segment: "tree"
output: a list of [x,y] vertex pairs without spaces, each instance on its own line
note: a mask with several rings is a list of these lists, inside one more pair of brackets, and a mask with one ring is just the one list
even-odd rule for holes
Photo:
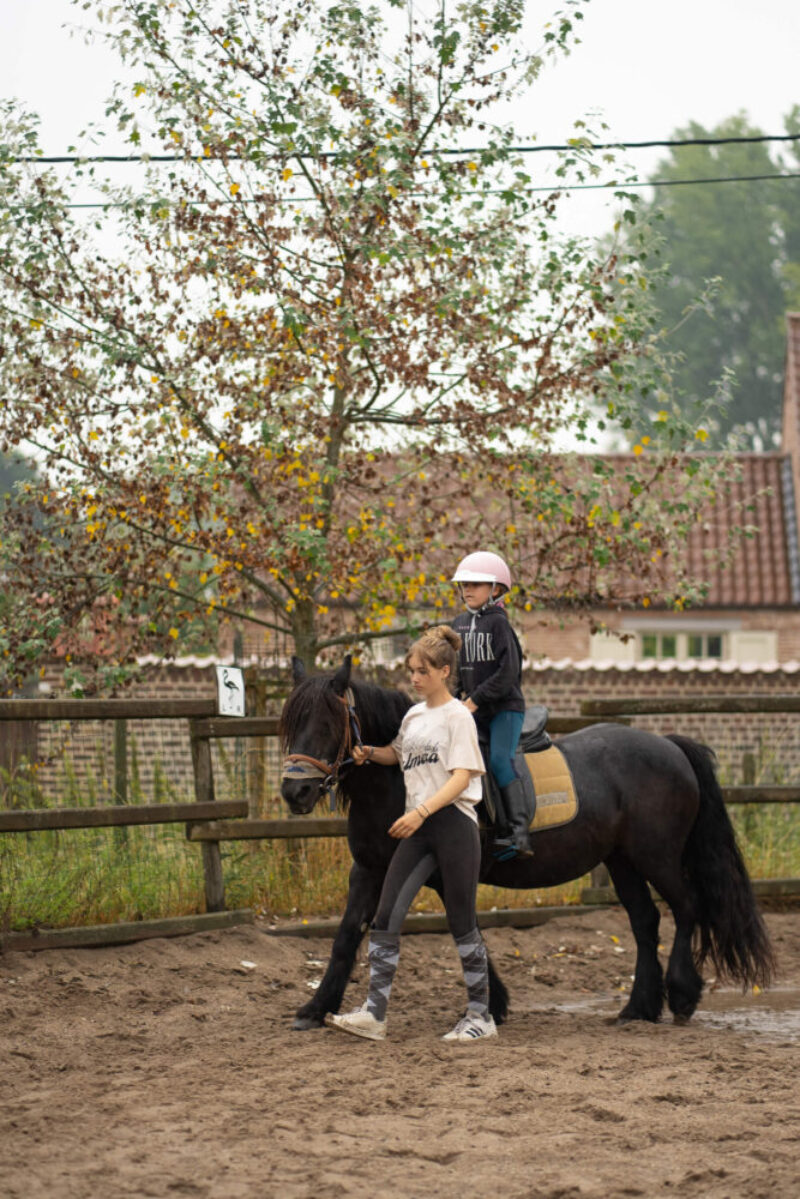
[[[774,446],[780,435],[786,312],[800,305],[800,231],[799,180],[786,182],[766,181],[658,188],[645,216],[658,220],[669,274],[656,299],[665,323],[675,330],[671,341],[683,357],[675,372],[676,390],[694,401],[704,396],[728,372],[732,372],[732,400],[715,433],[716,444],[735,426],[741,426],[749,444],[756,449]],[[658,165],[651,178],[661,180],[694,180],[776,175],[788,167],[798,170],[798,149],[779,154],[768,143],[736,143],[716,146],[678,146]],[[749,137],[763,134],[740,114],[709,130],[694,122],[672,134],[675,139]],[[718,280],[709,303],[692,307],[692,300],[709,280]],[[785,120],[786,133],[800,133],[800,105]]]
[[[677,458],[696,431],[668,402],[641,245],[599,254],[578,239],[555,238],[558,193],[539,195],[511,130],[491,124],[491,107],[532,85],[546,57],[568,50],[579,9],[572,3],[547,26],[539,54],[520,48],[521,3],[497,0],[424,16],[410,3],[399,31],[397,9],[301,0],[287,15],[278,2],[154,4],[130,0],[109,8],[110,39],[139,75],[131,96],[120,91],[107,110],[135,147],[160,141],[179,161],[151,166],[138,186],[105,190],[110,207],[92,224],[69,207],[71,187],[37,164],[36,121],[6,105],[0,165],[0,343],[14,348],[0,362],[7,403],[0,420],[3,444],[33,446],[44,465],[41,486],[29,490],[39,524],[19,507],[7,510],[6,565],[21,591],[46,593],[50,635],[77,657],[102,636],[106,653],[93,686],[119,682],[143,648],[168,653],[210,636],[219,620],[254,620],[269,633],[286,633],[307,661],[414,623],[441,604],[448,569],[464,550],[487,540],[514,560],[531,604],[587,605],[623,592],[630,601],[658,589],[658,562],[679,546],[713,480],[713,469]],[[633,430],[640,395],[662,396],[651,428],[619,473],[602,462],[576,486],[552,453],[553,437],[567,426],[589,446],[598,403],[608,425]],[[10,679],[35,657],[23,611],[4,637]],[[577,180],[601,173],[583,136],[559,169]],[[693,585],[676,569],[666,592],[686,596]],[[76,171],[77,181],[95,180],[88,163]]]

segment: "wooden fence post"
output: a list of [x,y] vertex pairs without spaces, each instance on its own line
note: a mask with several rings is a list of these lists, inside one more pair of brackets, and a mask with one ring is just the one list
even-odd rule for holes
[[[263,805],[266,776],[266,763],[265,742],[263,737],[249,738],[247,793],[250,819],[257,819],[264,816]],[[248,715],[264,717],[267,709],[266,680],[259,672],[257,668],[252,668],[248,673],[247,682],[248,702]]]
[[607,867],[602,863],[591,870],[591,884],[592,888],[603,888],[611,886],[610,876]]
[[[113,803],[120,805],[126,805],[128,801],[127,724],[127,719],[119,718],[113,721],[114,762]],[[126,846],[128,842],[128,830],[124,825],[114,830],[114,838],[119,846]]]
[[127,721],[122,718],[114,720],[114,802],[120,804],[126,804],[128,800],[127,740]]
[[[196,727],[197,721],[189,719],[195,795],[197,802],[211,802],[215,799],[210,737],[200,735]],[[206,911],[211,912],[225,911],[224,885],[220,847],[219,841],[203,842],[202,851],[205,885]]]

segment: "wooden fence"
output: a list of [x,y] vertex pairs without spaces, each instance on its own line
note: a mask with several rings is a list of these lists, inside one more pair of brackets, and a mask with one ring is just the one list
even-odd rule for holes
[[[195,916],[66,930],[45,930],[7,935],[6,946],[21,949],[113,943],[253,921],[250,910],[226,911],[220,843],[233,840],[345,836],[347,820],[337,817],[268,819],[249,819],[246,800],[216,800],[211,743],[220,738],[276,737],[278,721],[269,717],[218,717],[214,699],[202,700],[0,700],[0,731],[7,722],[33,721],[115,721],[114,805],[0,811],[0,833],[185,822],[188,841],[200,844],[204,873],[206,912]],[[187,719],[194,778],[195,802],[128,804],[122,760],[125,750],[125,721],[132,719],[163,720]],[[800,696],[742,698],[721,696],[697,698],[671,697],[659,700],[628,699],[583,701],[581,717],[551,717],[549,731],[561,736],[604,720],[628,723],[637,716],[685,713],[800,712]],[[724,787],[726,804],[800,803],[800,787]],[[536,923],[566,910],[541,908],[503,913],[481,913],[483,925],[492,923],[492,915],[520,925]],[[592,886],[583,892],[582,901],[588,904],[608,903],[615,898],[603,866],[592,873]],[[755,891],[763,895],[800,895],[800,879],[756,880]],[[413,916],[407,922],[407,931],[438,929],[441,917]],[[305,932],[328,932],[338,921],[322,921],[304,926]]]
[[[133,719],[154,720],[188,719],[190,723],[216,713],[216,700],[0,700],[0,734],[9,723],[19,729],[19,722],[48,721],[114,721],[114,805],[28,809],[0,809],[0,833],[28,833],[43,830],[133,826],[187,822],[187,830],[196,821],[247,816],[247,801],[214,801],[213,781],[207,786],[210,766],[201,747],[195,767],[195,802],[128,804],[126,777],[123,761],[126,750],[126,722]],[[226,911],[221,890],[221,857],[218,842],[202,845],[207,902],[207,912],[192,916],[73,929],[49,930],[7,934],[4,942],[9,949],[29,949],[122,943],[155,936],[164,936],[252,922],[253,914],[248,910]]]
[[[61,930],[41,930],[6,935],[5,942],[9,948],[22,949],[109,944],[253,921],[250,910],[226,911],[221,845],[222,841],[346,836],[347,820],[341,817],[302,817],[278,819],[251,819],[246,800],[220,801],[216,799],[211,742],[220,739],[278,736],[278,720],[273,717],[219,717],[214,700],[203,700],[0,700],[0,735],[6,722],[45,721],[114,721],[114,805],[0,810],[0,833],[161,824],[186,821],[187,840],[200,846],[203,864],[206,912],[195,916]],[[194,802],[140,804],[128,802],[124,763],[126,741],[125,722],[132,719],[161,720],[187,719],[196,798]],[[518,925],[531,925],[565,913],[562,908],[538,908],[480,914],[482,925],[513,922]],[[434,931],[444,927],[444,919],[435,914],[409,916],[405,931]],[[583,717],[563,717],[550,719],[550,732],[565,734],[596,722]],[[339,923],[335,920],[310,922],[302,927],[305,934],[331,932]]]

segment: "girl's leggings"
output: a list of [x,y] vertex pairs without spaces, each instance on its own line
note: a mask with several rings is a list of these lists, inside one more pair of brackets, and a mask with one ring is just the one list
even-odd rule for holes
[[514,759],[524,720],[524,713],[515,711],[502,711],[491,720],[490,728],[489,755],[490,753],[489,769],[501,788],[507,787],[517,775],[514,766]]
[[399,942],[402,923],[416,895],[438,867],[442,878],[444,903],[449,927],[458,948],[468,994],[468,1007],[485,1016],[488,1011],[488,958],[477,924],[475,904],[480,862],[480,841],[476,823],[456,807],[451,805],[436,812],[409,838],[401,840],[390,863],[384,882],[369,942],[370,980],[367,1006],[377,1020],[384,1019],[399,955]]

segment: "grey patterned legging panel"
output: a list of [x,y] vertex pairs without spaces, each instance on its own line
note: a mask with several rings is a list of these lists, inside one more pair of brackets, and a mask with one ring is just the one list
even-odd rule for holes
[[411,904],[421,888],[438,867],[442,878],[444,902],[449,926],[458,948],[468,994],[468,1007],[485,1015],[488,1009],[488,968],[486,951],[477,924],[475,902],[480,863],[480,841],[476,823],[454,806],[448,806],[429,817],[418,831],[398,845],[385,878],[369,944],[370,976],[368,1008],[378,1020],[384,1019],[399,954],[400,929]]

